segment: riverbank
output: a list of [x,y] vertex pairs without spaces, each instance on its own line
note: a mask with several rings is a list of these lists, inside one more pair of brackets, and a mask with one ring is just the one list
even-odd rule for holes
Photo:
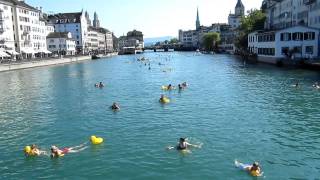
[[[88,60],[91,60],[91,56],[69,56],[71,57],[57,58],[50,58],[38,60],[34,60],[25,62],[13,62],[6,64],[0,64],[0,72],[11,71],[15,70],[32,68],[39,67],[56,65],[73,63],[80,62]],[[117,55],[117,53],[111,53],[109,54],[102,57],[109,57]]]

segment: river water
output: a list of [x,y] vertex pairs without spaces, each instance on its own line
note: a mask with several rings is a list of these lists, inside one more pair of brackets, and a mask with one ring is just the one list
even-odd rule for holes
[[[320,79],[320,73],[304,70],[284,69],[263,65],[246,65],[232,56],[224,55],[199,55],[192,53],[146,53],[142,55],[151,60],[151,70],[143,63],[136,61],[140,56],[121,56],[105,59],[74,64],[45,67],[0,73],[0,179],[32,179],[36,178],[61,179],[213,179],[253,179],[248,174],[234,167],[234,159],[248,163],[258,160],[264,172],[263,179],[316,179],[320,177],[320,91],[312,88],[312,84]],[[22,150],[27,145],[35,143],[42,149],[49,151],[50,146],[68,147],[75,146],[87,141],[92,134],[105,138],[104,144],[95,146],[87,144],[88,148],[78,153],[71,153],[57,159],[52,159],[47,156],[33,157],[25,157]],[[201,149],[191,149],[192,153],[183,154],[175,150],[166,150],[166,146],[174,146],[180,137],[187,137],[192,144],[203,144]],[[175,85],[184,81],[188,81],[189,87],[181,92],[177,91],[165,92],[161,90],[161,86],[171,83]],[[164,106],[157,101],[162,93],[167,95],[172,101]],[[113,112],[108,107],[115,101],[121,105],[121,111]],[[101,81],[107,85],[102,89],[95,88],[94,84]],[[300,89],[291,86],[297,81],[301,83]]]

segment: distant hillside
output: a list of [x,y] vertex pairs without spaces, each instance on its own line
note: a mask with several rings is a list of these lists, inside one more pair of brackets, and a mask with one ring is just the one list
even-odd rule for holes
[[169,36],[163,36],[165,37],[160,37],[148,38],[144,38],[145,47],[146,46],[151,45],[156,43],[158,42],[162,42],[166,40],[170,40],[175,37]]

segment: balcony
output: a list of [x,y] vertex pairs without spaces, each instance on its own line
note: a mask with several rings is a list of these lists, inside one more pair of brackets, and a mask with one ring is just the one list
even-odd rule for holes
[[303,2],[305,5],[309,5],[317,1],[315,0],[303,0]]

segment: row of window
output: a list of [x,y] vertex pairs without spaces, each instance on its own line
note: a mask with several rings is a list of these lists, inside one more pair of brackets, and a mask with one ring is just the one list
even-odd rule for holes
[[[281,54],[284,55],[288,55],[290,53],[302,53],[302,48],[301,46],[297,46],[290,49],[289,47],[282,47],[281,50]],[[274,56],[275,54],[275,48],[258,48],[258,54],[261,55],[269,55]],[[313,55],[314,51],[314,46],[306,46],[305,49],[305,53],[308,54]],[[253,53],[255,48],[253,47],[249,47],[249,51]]]
[[25,14],[37,17],[38,15],[39,17],[39,13],[31,11],[29,13],[29,11],[25,9],[20,9],[19,7],[19,12],[23,14]]
[[[286,55],[291,51],[293,52],[291,53],[302,53],[302,47],[300,46],[296,46],[294,47],[292,48],[294,49],[289,49],[289,47],[282,47],[281,50],[281,54]],[[314,52],[314,46],[306,46],[305,49],[305,53],[308,54],[313,54]]]
[[[306,32],[304,33],[300,32],[297,32],[293,33],[281,33],[280,36],[280,40],[283,41],[289,41],[293,40],[296,41],[311,40],[315,40],[315,32]],[[273,34],[269,34],[267,35],[258,35],[258,42],[274,42],[275,40],[275,35]],[[249,42],[255,42],[256,40],[255,36],[249,36],[248,39]]]
[[37,35],[33,35],[33,39],[38,40],[46,40],[46,37],[44,36]]
[[283,41],[300,40],[300,41],[305,40],[315,40],[315,32],[306,32],[304,33],[300,32],[296,32],[294,33],[281,33],[280,36],[280,40]]
[[75,18],[73,19],[58,19],[57,18],[56,23],[62,23],[60,24],[67,23],[74,23],[78,20]]
[[22,22],[30,22],[30,19],[26,17],[20,16],[19,15],[19,20]]
[[275,54],[275,48],[258,48],[258,54],[261,55],[267,55],[274,56]]
[[[63,44],[65,45],[59,45],[59,48],[66,48],[66,46],[69,50],[69,48],[73,48],[76,46],[72,45],[67,45]],[[54,45],[49,45],[49,48],[55,48],[58,46]]]

